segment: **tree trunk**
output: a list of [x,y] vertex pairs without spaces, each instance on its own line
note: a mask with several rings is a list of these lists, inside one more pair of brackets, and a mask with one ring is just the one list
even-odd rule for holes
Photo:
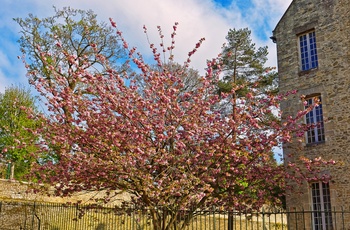
[[14,175],[15,163],[11,162],[10,178],[10,180],[14,180]]

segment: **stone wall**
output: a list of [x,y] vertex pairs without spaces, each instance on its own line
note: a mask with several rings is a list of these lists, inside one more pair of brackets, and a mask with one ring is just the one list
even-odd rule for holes
[[2,179],[0,179],[0,199],[10,199],[29,200],[35,200],[38,198],[37,195],[33,194],[30,194],[26,193],[26,191],[28,187],[26,184],[8,180]]
[[[35,194],[28,191],[28,183],[8,180],[0,179],[0,200],[20,200],[44,202],[63,203],[71,202],[74,203],[81,201],[85,204],[93,202],[93,200],[97,198],[101,198],[104,196],[104,192],[83,192],[77,193],[70,197],[65,198],[45,195],[41,194]],[[114,205],[120,205],[122,201],[130,201],[131,197],[128,193],[123,193],[113,198],[109,204]]]
[[[325,125],[325,142],[315,145],[307,145],[303,143],[295,143],[284,146],[284,154],[294,160],[301,155],[311,158],[321,156],[325,159],[333,159],[342,163],[335,167],[323,168],[323,172],[330,174],[332,178],[330,183],[331,197],[331,204],[336,207],[345,206],[350,207],[350,175],[348,170],[350,161],[350,0],[294,0],[274,30],[274,35],[277,41],[278,65],[281,93],[293,90],[298,90],[298,94],[281,105],[284,116],[295,115],[297,111],[303,109],[303,105],[299,99],[301,95],[311,95],[320,94],[322,98],[323,115],[326,120]],[[318,59],[318,68],[306,71],[300,71],[298,39],[298,35],[314,29],[316,36]],[[299,188],[300,194],[293,190],[287,198],[287,207],[302,207],[309,210],[311,203],[310,186],[306,183]]]

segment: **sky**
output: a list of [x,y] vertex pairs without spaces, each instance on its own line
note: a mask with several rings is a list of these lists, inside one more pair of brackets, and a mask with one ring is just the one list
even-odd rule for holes
[[130,46],[134,46],[146,57],[151,54],[148,43],[142,28],[146,24],[151,42],[156,44],[160,42],[156,26],[161,26],[165,37],[165,43],[170,43],[170,33],[175,22],[179,23],[176,37],[175,62],[184,63],[188,52],[192,50],[199,39],[204,37],[206,40],[192,59],[192,67],[202,72],[206,64],[206,60],[216,57],[220,52],[226,36],[229,29],[249,28],[252,32],[252,40],[257,47],[268,46],[269,52],[267,66],[277,67],[276,46],[270,39],[274,28],[290,4],[292,0],[99,0],[13,0],[1,0],[0,5],[0,93],[4,92],[5,88],[15,84],[28,85],[24,64],[17,57],[22,55],[17,42],[20,36],[20,28],[12,18],[25,18],[31,13],[40,18],[51,16],[55,13],[53,7],[61,8],[68,6],[77,9],[92,9],[98,16],[99,20],[107,22],[109,18],[114,18]]

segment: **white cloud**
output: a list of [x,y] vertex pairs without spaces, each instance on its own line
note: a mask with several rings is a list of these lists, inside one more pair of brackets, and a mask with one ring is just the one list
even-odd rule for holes
[[10,62],[6,54],[0,50],[0,65],[3,67],[10,66]]
[[[156,26],[161,25],[167,44],[170,44],[170,34],[174,23],[179,22],[176,40],[175,59],[180,62],[184,61],[187,57],[188,52],[192,50],[200,38],[205,37],[206,40],[192,60],[195,68],[203,69],[205,66],[205,60],[216,57],[220,50],[221,46],[225,40],[225,36],[231,24],[220,14],[220,9],[217,9],[211,1],[183,0],[176,1],[170,0],[161,1],[155,0],[147,1],[117,1],[108,5],[108,7],[93,3],[89,5],[98,15],[102,15],[106,21],[110,16],[116,21],[122,31],[130,44],[136,46],[145,55],[150,53],[146,39],[142,29],[143,25],[146,25],[148,29],[151,43],[157,44],[160,42]],[[74,4],[78,5],[77,0]]]
[[16,40],[14,41],[11,40],[11,36],[7,37],[3,36],[5,37],[0,37],[0,89],[0,94],[4,92],[5,88],[11,85],[22,84],[24,85],[27,84],[26,73],[25,68],[21,60],[16,57],[21,55],[18,46],[17,48]]
[[7,81],[5,74],[2,70],[4,67],[5,69],[5,67],[10,65],[10,63],[6,55],[0,50],[0,84],[1,82],[0,87],[0,93],[3,93],[5,89],[5,87],[6,85],[2,83],[8,82]]
[[[201,37],[205,37],[206,40],[198,52],[192,59],[194,68],[203,69],[205,66],[205,60],[215,57],[221,51],[221,47],[225,40],[225,36],[230,28],[240,28],[247,27],[253,30],[253,41],[259,46],[269,45],[270,52],[268,65],[276,66],[276,58],[275,45],[268,39],[272,34],[272,30],[275,24],[286,7],[288,1],[270,0],[254,0],[255,7],[251,9],[249,13],[242,15],[242,13],[233,3],[228,9],[220,8],[209,0],[163,0],[165,1],[151,0],[146,1],[138,0],[131,1],[125,0],[113,2],[109,1],[101,2],[90,2],[84,5],[87,8],[91,8],[106,21],[110,17],[114,18],[130,44],[138,47],[144,55],[149,53],[148,47],[142,27],[145,24],[149,30],[151,42],[156,43],[160,42],[157,36],[156,26],[161,24],[165,36],[170,35],[171,29],[174,22],[179,22],[176,44],[175,56],[177,61],[181,62],[185,60],[187,54]],[[253,29],[261,29],[266,35],[266,39],[260,41]],[[260,28],[256,26],[259,22],[267,20],[268,28]],[[79,0],[72,3],[75,7],[81,6],[81,1]],[[275,19],[270,15],[276,15]]]
[[[258,46],[268,45],[270,52],[268,65],[276,67],[276,47],[269,39],[276,24],[292,0],[252,0],[254,7],[244,14],[232,3],[228,8],[221,8],[211,0],[129,0],[106,0],[102,1],[86,0],[69,0],[53,1],[31,0],[25,1],[13,0],[3,2],[0,19],[0,35],[9,31],[19,33],[19,27],[12,21],[12,17],[26,17],[30,12],[43,18],[54,13],[52,5],[59,7],[70,6],[74,8],[91,9],[98,15],[101,20],[107,21],[110,16],[116,21],[130,45],[135,46],[145,55],[150,54],[146,38],[142,28],[144,24],[147,26],[151,42],[158,44],[160,41],[158,37],[156,26],[162,26],[166,44],[170,43],[170,35],[174,22],[179,22],[175,46],[175,57],[177,62],[183,62],[186,58],[188,53],[194,46],[200,38],[205,37],[206,41],[192,59],[193,68],[201,69],[205,68],[205,61],[214,57],[221,51],[221,47],[225,40],[225,36],[230,28],[240,28],[247,27],[252,30],[253,40]],[[4,85],[10,84],[13,80],[12,78],[23,79],[25,70],[17,65],[13,66],[13,71],[9,77],[1,75],[8,71],[3,70],[5,64],[0,66],[0,93]],[[9,65],[14,65],[14,54],[6,53]],[[9,51],[0,44],[0,54]],[[14,44],[18,38],[13,38],[10,42]],[[261,34],[267,35],[262,39]]]

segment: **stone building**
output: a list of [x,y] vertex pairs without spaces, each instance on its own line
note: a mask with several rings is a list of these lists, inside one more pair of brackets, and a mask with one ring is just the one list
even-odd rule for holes
[[341,164],[335,167],[323,168],[323,172],[331,177],[329,184],[319,181],[303,184],[299,189],[301,193],[291,190],[287,197],[287,207],[308,210],[326,210],[319,215],[313,214],[311,218],[313,229],[334,229],[334,217],[326,211],[332,208],[350,207],[350,170],[349,166],[350,156],[350,0],[293,0],[289,7],[278,23],[271,38],[277,45],[278,67],[281,93],[293,90],[298,90],[296,97],[290,98],[281,105],[284,116],[293,115],[305,107],[299,98],[305,94],[307,103],[314,103],[314,98],[321,99],[321,105],[305,116],[305,123],[318,123],[319,125],[311,128],[306,132],[302,144],[295,142],[284,147],[284,156],[295,161],[300,155],[310,158],[320,156],[325,159],[333,159]]

